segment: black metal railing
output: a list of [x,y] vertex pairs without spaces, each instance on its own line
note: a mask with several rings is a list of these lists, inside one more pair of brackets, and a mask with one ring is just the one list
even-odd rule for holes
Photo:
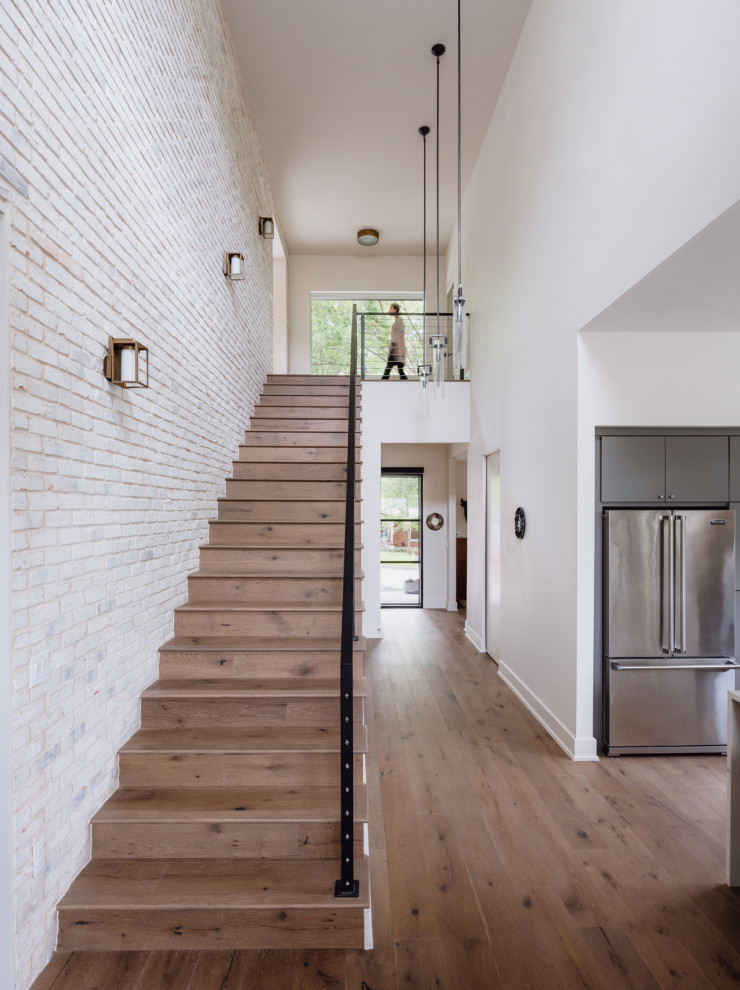
[[[434,376],[436,362],[440,361],[442,365],[438,372],[443,381],[467,380],[470,376],[468,358],[469,314],[465,313],[462,324],[458,325],[452,313],[421,313],[403,311],[400,315],[404,324],[405,352],[405,374],[412,378]],[[362,379],[381,378],[388,359],[391,330],[396,315],[391,313],[358,312],[359,332],[360,369]]]
[[353,305],[349,377],[346,492],[342,606],[340,653],[340,749],[341,761],[340,778],[341,786],[340,809],[341,877],[335,884],[335,897],[359,897],[359,880],[354,877],[354,818],[353,671],[355,599],[355,498],[357,346],[357,309]]

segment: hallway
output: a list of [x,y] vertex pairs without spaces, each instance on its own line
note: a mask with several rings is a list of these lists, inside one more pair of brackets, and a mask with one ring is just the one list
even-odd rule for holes
[[366,663],[374,707],[379,779],[369,767],[375,949],[369,952],[82,953],[56,956],[33,990],[258,990],[385,990],[445,988],[495,990],[629,990],[714,990],[740,986],[740,893],[724,887],[725,761],[720,757],[636,758],[576,764],[566,757],[496,675],[492,662],[463,640],[461,615],[410,609],[383,612],[385,636],[368,650]]

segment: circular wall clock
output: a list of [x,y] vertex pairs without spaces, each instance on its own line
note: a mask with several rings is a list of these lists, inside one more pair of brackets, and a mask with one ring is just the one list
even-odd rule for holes
[[524,509],[521,507],[516,507],[514,519],[514,530],[516,538],[521,540],[524,536],[526,527],[526,519]]
[[441,529],[444,523],[442,515],[436,512],[433,512],[428,515],[426,519],[426,524],[429,529],[433,531],[437,531]]

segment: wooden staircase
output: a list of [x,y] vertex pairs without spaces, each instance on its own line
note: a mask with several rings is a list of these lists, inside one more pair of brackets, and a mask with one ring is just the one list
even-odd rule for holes
[[[369,905],[364,830],[368,810],[364,773],[366,737],[363,714],[362,637],[355,645],[355,807],[354,840],[360,899],[334,899],[334,883],[340,876],[339,813],[339,655],[346,476],[348,383],[346,378],[270,375],[210,530],[208,544],[200,548],[200,569],[188,578],[188,602],[175,610],[174,637],[160,649],[160,678],[141,694],[141,727],[119,752],[119,788],[92,819],[92,858],[59,904],[59,949],[363,948],[365,910]],[[356,528],[356,600],[359,604],[359,522]],[[361,605],[356,604],[356,630],[361,631]]]

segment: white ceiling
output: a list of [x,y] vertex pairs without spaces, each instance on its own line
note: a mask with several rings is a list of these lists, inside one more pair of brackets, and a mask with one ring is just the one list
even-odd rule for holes
[[584,327],[586,331],[611,331],[622,332],[645,331],[740,331],[740,202],[722,214]]
[[[454,228],[457,209],[457,5],[455,0],[221,0],[257,129],[276,201],[277,216],[288,254],[422,254],[422,180],[423,144],[417,128],[425,123],[433,128],[427,140],[428,184],[428,250],[432,251],[435,232],[434,202],[436,63],[430,47],[440,41],[448,47],[440,65],[440,240],[442,252]],[[532,0],[462,0],[463,190],[470,175]],[[367,225],[380,229],[380,245],[370,249],[357,246],[356,231]]]

